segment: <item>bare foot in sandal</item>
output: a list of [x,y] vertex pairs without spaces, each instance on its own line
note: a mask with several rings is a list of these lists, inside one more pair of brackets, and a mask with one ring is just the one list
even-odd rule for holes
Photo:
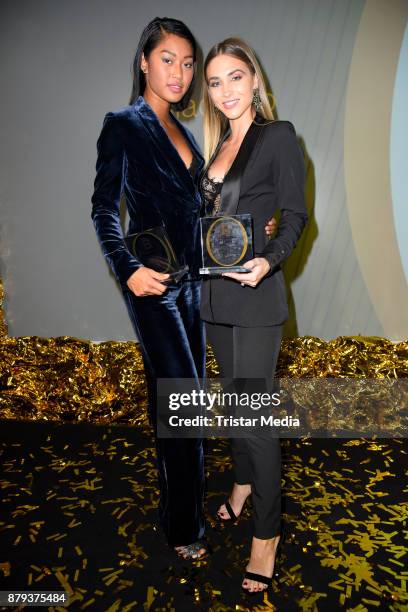
[[[251,484],[240,484],[234,483],[232,492],[228,501],[234,514],[236,518],[240,515],[244,504],[247,498],[251,493]],[[222,504],[218,510],[217,515],[223,520],[230,520],[235,518],[231,517],[229,513],[225,504]]]
[[251,573],[255,576],[259,574],[259,578],[264,577],[268,582],[252,579],[249,577],[245,576],[241,587],[251,593],[262,591],[268,588],[274,572],[276,553],[280,539],[280,534],[273,538],[264,540],[253,537],[251,551],[250,559],[245,571]]

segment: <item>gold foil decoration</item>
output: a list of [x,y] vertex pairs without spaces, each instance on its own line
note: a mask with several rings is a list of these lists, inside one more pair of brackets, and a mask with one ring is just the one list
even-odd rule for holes
[[[149,429],[146,413],[147,396],[142,357],[136,342],[118,342],[110,341],[99,343],[63,336],[50,339],[36,336],[12,338],[7,336],[7,328],[3,311],[4,291],[0,281],[0,418],[10,419],[49,420],[64,422],[89,422],[101,424],[127,424]],[[325,341],[315,337],[306,336],[299,338],[283,340],[277,368],[277,376],[294,378],[355,377],[395,379],[408,376],[408,342],[393,343],[383,338],[356,336],[342,336],[330,341]],[[207,363],[208,374],[211,378],[219,373],[212,349],[208,346]],[[385,408],[379,418],[395,418],[394,427],[398,428],[401,424],[384,400]],[[351,405],[351,397],[344,402],[364,418],[365,408]],[[337,413],[330,414],[333,423]],[[345,423],[340,421],[336,424],[340,427]]]
[[[108,341],[97,344],[84,340],[64,336],[53,338],[31,337],[3,338],[0,344],[0,417],[8,419],[49,420],[63,422],[90,422],[100,424],[127,424],[149,429],[146,413],[147,397],[142,358],[137,343]],[[307,336],[300,338],[283,340],[276,376],[296,378],[333,377],[399,378],[408,376],[408,342],[393,343],[382,338],[342,337],[328,342]],[[384,408],[380,417],[384,419],[395,419],[395,429],[402,424],[384,399]],[[209,346],[207,363],[209,376],[218,375],[217,365]],[[365,411],[360,407],[361,418],[364,418]],[[335,410],[330,417],[336,418]]]

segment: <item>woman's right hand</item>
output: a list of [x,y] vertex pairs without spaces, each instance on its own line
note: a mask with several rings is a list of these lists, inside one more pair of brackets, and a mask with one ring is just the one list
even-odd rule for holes
[[272,217],[272,218],[268,220],[266,225],[265,228],[265,233],[267,234],[268,238],[272,236],[277,228],[277,222],[276,218]]
[[146,267],[140,267],[127,279],[126,283],[130,290],[138,297],[153,295],[162,295],[167,290],[167,286],[160,282],[169,278],[169,274],[161,273]]

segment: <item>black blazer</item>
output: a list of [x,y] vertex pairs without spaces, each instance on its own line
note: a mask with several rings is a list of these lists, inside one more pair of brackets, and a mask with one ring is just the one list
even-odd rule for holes
[[191,277],[199,264],[198,255],[198,227],[201,202],[198,186],[199,172],[204,164],[204,160],[192,133],[172,114],[174,121],[184,135],[198,161],[198,170],[194,180],[151,107],[140,95],[134,104],[106,114],[97,144],[97,158],[91,216],[105,258],[123,289],[128,290],[126,280],[143,264],[128,251],[123,240],[124,236],[120,218],[120,199],[124,193],[129,217],[128,234],[158,226],[165,226],[180,263],[189,265]]
[[[305,171],[304,154],[298,143],[292,122],[275,120],[269,124],[258,113],[245,136],[233,164],[225,177],[221,192],[221,205],[220,212],[228,214],[252,213],[254,228],[254,255],[265,257],[272,268],[256,287],[242,286],[239,282],[228,278],[208,278],[203,281],[201,307],[201,316],[205,321],[248,327],[280,324],[287,320],[288,314],[286,291],[281,265],[292,252],[308,219],[304,195]],[[276,237],[268,239],[263,228],[276,209],[281,209],[281,217]],[[207,167],[211,165],[224,141],[230,133],[229,127],[219,143]]]

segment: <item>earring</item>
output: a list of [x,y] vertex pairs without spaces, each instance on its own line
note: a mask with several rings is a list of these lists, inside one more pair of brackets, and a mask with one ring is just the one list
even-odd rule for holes
[[261,99],[259,93],[259,88],[257,88],[253,90],[253,95],[252,104],[255,106],[256,110],[260,110],[262,108],[262,104]]

